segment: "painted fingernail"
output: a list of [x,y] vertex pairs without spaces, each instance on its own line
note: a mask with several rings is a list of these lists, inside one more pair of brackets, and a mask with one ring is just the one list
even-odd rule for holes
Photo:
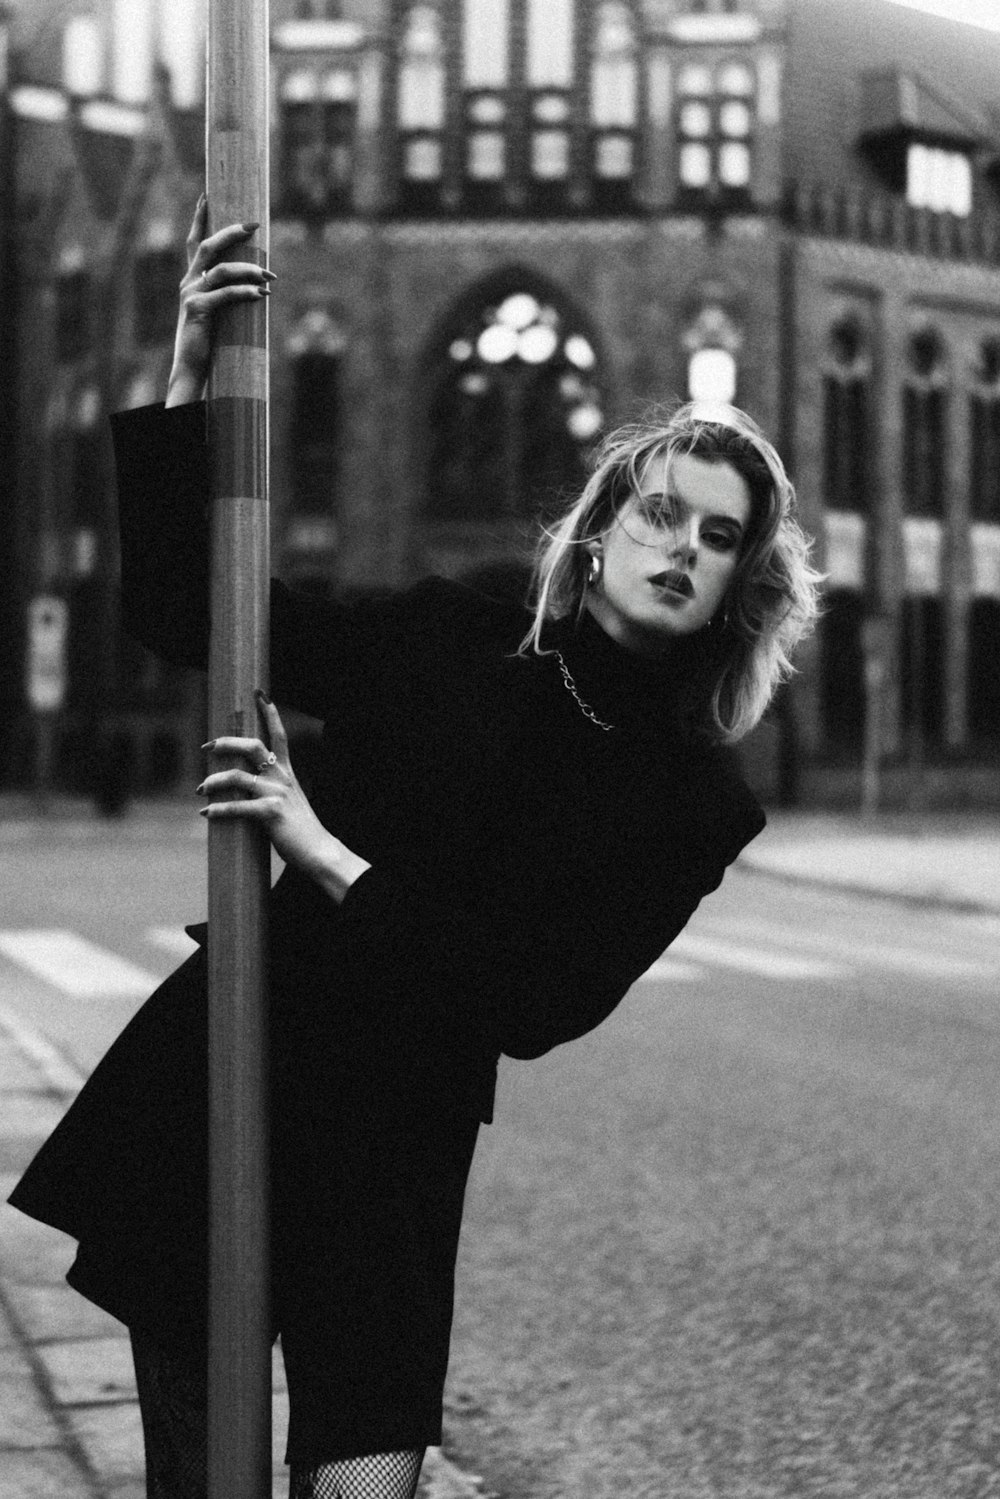
[[199,815],[203,817],[207,817],[209,811],[209,807],[204,807],[199,810]]
[[203,794],[204,790],[204,781],[196,789],[196,794],[198,795]]
[[258,699],[266,705],[271,706],[271,699],[266,695],[262,689],[258,687],[255,690],[255,694]]
[[259,297],[266,298],[270,296],[270,288],[266,286],[257,287],[257,293]]
[[207,742],[201,746],[201,750],[212,750],[214,747],[216,742],[213,738],[213,740]]
[[259,221],[255,221],[253,222],[244,222],[241,226],[245,233],[251,233],[260,227]]
[[278,279],[277,274],[272,271],[264,269],[262,274],[266,280],[271,281]]

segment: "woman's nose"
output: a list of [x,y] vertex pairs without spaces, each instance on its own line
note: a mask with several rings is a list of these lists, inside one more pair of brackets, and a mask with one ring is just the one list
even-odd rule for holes
[[671,556],[689,562],[694,558],[697,552],[698,540],[698,529],[696,520],[692,517],[676,521],[673,528],[670,549]]

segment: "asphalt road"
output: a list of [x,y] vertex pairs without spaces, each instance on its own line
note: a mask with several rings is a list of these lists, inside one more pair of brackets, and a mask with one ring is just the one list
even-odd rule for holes
[[[828,1499],[945,1499],[1000,1495],[1000,1228],[997,1109],[1000,921],[792,887],[736,870],[697,915],[661,974],[644,980],[598,1032],[537,1062],[503,1067],[496,1124],[483,1130],[467,1203],[447,1411],[447,1450],[504,1499],[755,1499],[813,1494]],[[204,912],[202,828],[164,818],[152,839],[142,826],[18,839],[0,829],[0,880],[6,893],[0,944],[0,1000],[90,1066],[136,1006],[124,974],[120,995],[69,993],[3,947],[5,932],[73,932],[157,978],[176,963],[176,928]]]

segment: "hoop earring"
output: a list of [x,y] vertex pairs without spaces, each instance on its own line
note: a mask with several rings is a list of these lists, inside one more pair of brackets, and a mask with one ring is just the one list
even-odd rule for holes
[[595,553],[591,555],[589,567],[586,579],[586,586],[590,588],[594,587],[600,579],[602,574],[602,559],[600,553]]

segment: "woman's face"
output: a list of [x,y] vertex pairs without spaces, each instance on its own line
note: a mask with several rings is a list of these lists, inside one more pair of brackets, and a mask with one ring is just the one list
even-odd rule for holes
[[589,549],[602,559],[601,576],[586,594],[587,608],[608,634],[620,644],[641,654],[658,654],[669,648],[672,638],[689,635],[707,625],[721,605],[736,568],[751,515],[751,500],[748,482],[728,463],[685,454],[676,456],[669,465],[668,503],[675,517],[672,524],[664,500],[666,459],[653,460],[647,467],[637,493],[632,495],[600,542],[593,543]]

